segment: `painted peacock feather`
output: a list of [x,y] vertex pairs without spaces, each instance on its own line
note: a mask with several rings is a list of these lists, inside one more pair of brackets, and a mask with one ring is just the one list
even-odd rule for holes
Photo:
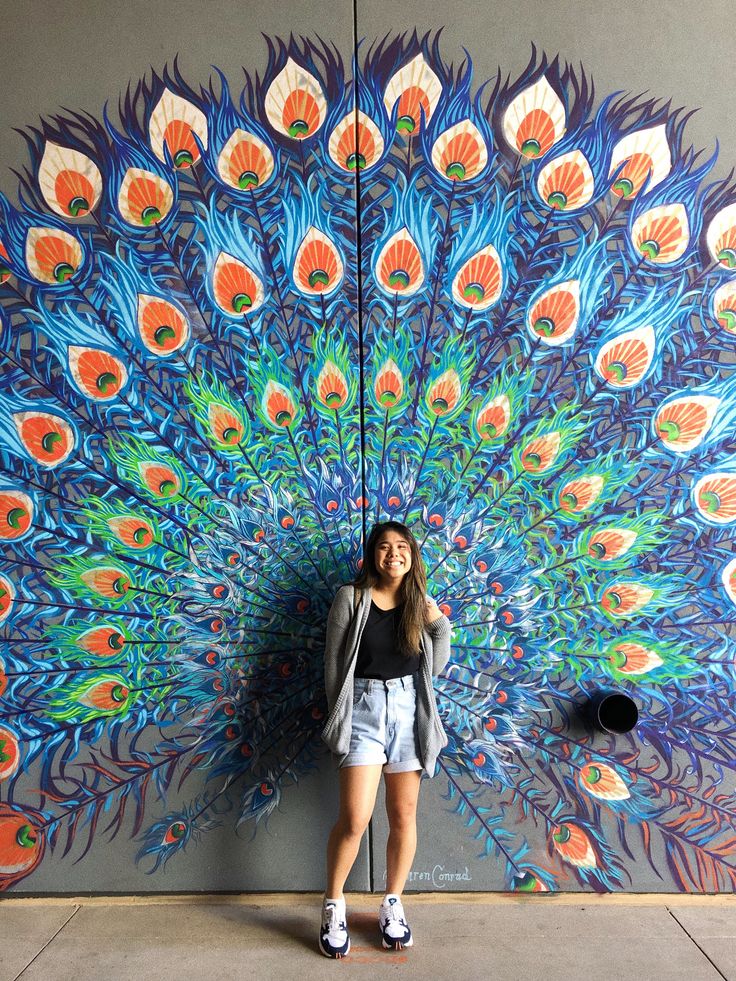
[[[20,178],[19,207],[0,197],[1,392],[0,397],[0,622],[2,626],[0,758],[0,882],[10,888],[28,877],[47,853],[82,855],[131,820],[142,866],[153,872],[226,821],[255,828],[278,806],[284,788],[308,775],[323,752],[322,650],[325,614],[337,586],[355,575],[367,524],[387,516],[408,522],[422,542],[433,593],[453,623],[453,657],[436,688],[449,743],[437,764],[451,808],[503,871],[508,889],[625,889],[635,846],[677,890],[731,890],[734,886],[734,615],[736,569],[729,532],[736,520],[736,375],[736,191],[728,180],[707,183],[714,163],[684,144],[685,115],[660,102],[618,94],[596,103],[586,74],[535,52],[522,77],[471,88],[471,66],[444,63],[436,38],[404,35],[369,47],[351,68],[324,42],[271,41],[265,76],[249,76],[237,102],[222,75],[195,91],[174,67],[127,91],[115,119],[66,112],[26,132],[31,161]],[[641,721],[631,736],[595,736],[576,724],[576,705],[607,683],[635,696]],[[172,810],[166,795],[196,784],[190,803]]]

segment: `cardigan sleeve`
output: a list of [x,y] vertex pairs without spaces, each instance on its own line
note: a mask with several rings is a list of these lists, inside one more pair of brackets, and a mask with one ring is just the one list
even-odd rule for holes
[[447,617],[443,615],[426,626],[432,640],[432,656],[433,664],[432,672],[435,676],[442,671],[450,659],[450,643],[452,627],[451,623]]
[[327,622],[324,662],[325,689],[329,715],[338,697],[341,683],[346,640],[351,618],[350,591],[349,586],[341,586],[334,599],[328,615]]

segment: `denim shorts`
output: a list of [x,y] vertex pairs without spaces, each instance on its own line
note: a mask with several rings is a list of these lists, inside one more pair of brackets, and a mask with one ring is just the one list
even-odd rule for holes
[[340,767],[384,763],[383,772],[388,773],[423,769],[418,754],[415,675],[406,676],[385,680],[355,678],[352,711],[352,727],[349,751]]

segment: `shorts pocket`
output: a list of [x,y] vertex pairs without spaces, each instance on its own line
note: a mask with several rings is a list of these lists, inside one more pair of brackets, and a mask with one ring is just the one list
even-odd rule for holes
[[366,694],[368,690],[364,689],[354,689],[353,693],[352,700],[353,707],[355,707]]
[[404,690],[402,699],[403,703],[416,709],[417,699],[417,693],[416,688],[412,687]]

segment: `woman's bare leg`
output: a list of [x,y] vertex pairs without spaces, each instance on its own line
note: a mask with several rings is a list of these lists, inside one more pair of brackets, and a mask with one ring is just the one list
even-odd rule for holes
[[340,793],[339,817],[329,836],[327,848],[327,881],[325,893],[326,898],[341,898],[345,882],[357,856],[361,840],[372,815],[383,764],[345,766],[339,769]]
[[386,850],[387,874],[386,892],[401,895],[415,855],[417,840],[416,817],[418,797],[422,771],[417,770],[394,773],[384,773],[386,792],[386,808],[389,824],[389,833]]

